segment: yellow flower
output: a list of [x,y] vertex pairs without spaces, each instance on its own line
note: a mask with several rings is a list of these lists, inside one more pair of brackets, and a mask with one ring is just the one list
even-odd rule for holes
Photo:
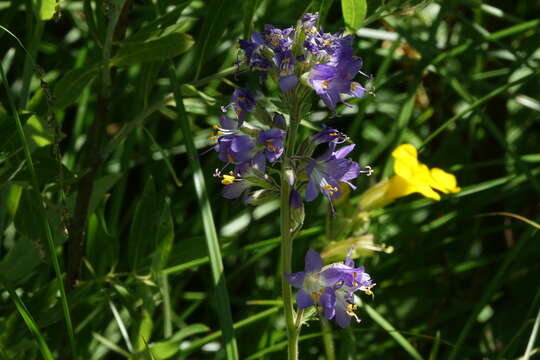
[[438,168],[429,169],[426,165],[418,161],[417,150],[412,144],[404,144],[397,147],[392,153],[394,160],[394,169],[395,175],[387,181],[382,182],[369,189],[362,195],[361,206],[364,210],[368,210],[384,206],[397,198],[405,196],[417,192],[428,198],[436,200],[440,200],[440,195],[435,190],[448,194],[460,191],[455,176]]

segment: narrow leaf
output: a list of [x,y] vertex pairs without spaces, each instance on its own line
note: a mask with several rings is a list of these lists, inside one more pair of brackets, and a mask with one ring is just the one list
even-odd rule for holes
[[57,82],[54,89],[55,99],[55,108],[58,110],[65,108],[76,102],[76,101],[83,91],[94,79],[97,74],[99,69],[97,64],[92,65],[70,70]]
[[190,35],[179,33],[172,33],[165,36],[152,40],[132,42],[125,43],[120,49],[115,57],[111,60],[112,66],[128,66],[139,63],[158,61],[177,56],[189,50],[195,43],[193,39]]

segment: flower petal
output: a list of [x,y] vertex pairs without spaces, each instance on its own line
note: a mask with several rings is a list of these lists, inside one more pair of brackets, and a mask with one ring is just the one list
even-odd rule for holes
[[339,159],[343,159],[344,158],[355,148],[355,144],[349,144],[351,145],[344,146],[342,147],[338,150],[334,152],[334,154],[335,158]]
[[317,272],[321,270],[323,264],[321,256],[315,251],[311,249],[309,249],[306,254],[305,257],[305,271],[306,273]]
[[325,281],[325,285],[327,286],[331,286],[335,285],[338,281],[342,280],[343,274],[343,270],[342,272],[339,268],[333,267],[332,267],[325,270],[321,273]]
[[310,202],[316,199],[318,195],[318,188],[313,180],[310,179],[310,180],[308,183],[306,191],[306,201]]
[[290,274],[285,272],[285,276],[287,280],[291,285],[292,286],[296,288],[301,288],[303,284],[305,276],[305,272],[298,272]]
[[247,182],[242,180],[240,181],[236,181],[229,185],[224,186],[223,190],[222,191],[222,195],[224,198],[231,199],[235,199],[241,196],[244,191],[248,188],[247,183]]
[[329,320],[333,318],[335,314],[336,310],[336,296],[333,290],[327,288],[325,292],[321,295],[319,300],[324,312],[324,316]]
[[430,184],[432,187],[445,193],[454,192],[459,192],[460,188],[457,186],[457,182],[456,177],[452,174],[448,173],[441,169],[437,168],[432,168],[430,172],[431,173],[432,181]]
[[341,306],[337,306],[335,309],[335,316],[334,320],[341,328],[345,328],[349,326],[350,324],[351,318]]
[[313,305],[315,305],[313,301],[310,297],[308,293],[301,289],[301,290],[298,291],[296,295],[296,299],[297,305],[299,309],[304,309]]

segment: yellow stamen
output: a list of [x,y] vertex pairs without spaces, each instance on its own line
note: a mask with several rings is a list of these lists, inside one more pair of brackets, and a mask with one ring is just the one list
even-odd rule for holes
[[274,144],[273,146],[272,140],[267,140],[265,143],[268,148],[273,151],[278,152],[279,150]]
[[223,175],[223,177],[221,183],[225,185],[229,185],[233,183],[235,181],[235,177],[230,175]]
[[354,83],[351,83],[351,91],[355,91],[356,89],[356,83],[352,82]]
[[331,196],[336,192],[338,191],[338,188],[333,186],[329,184],[326,184],[323,188],[327,193],[327,194]]
[[330,82],[330,80],[325,80],[323,81],[322,82],[322,87],[323,89],[327,89]]

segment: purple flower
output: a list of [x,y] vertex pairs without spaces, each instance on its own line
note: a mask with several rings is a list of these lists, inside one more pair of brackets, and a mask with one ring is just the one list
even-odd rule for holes
[[254,31],[251,36],[251,40],[239,40],[239,46],[244,52],[244,62],[249,66],[253,68],[266,69],[270,68],[272,65],[270,61],[264,56],[263,51],[266,46],[265,40],[262,35],[258,32]]
[[276,128],[271,129],[266,131],[261,131],[259,134],[258,142],[266,147],[265,148],[264,153],[267,160],[271,163],[276,162],[283,153],[284,150],[283,145],[283,141],[286,135],[286,132],[280,129]]
[[336,143],[341,143],[347,140],[348,136],[338,130],[329,127],[325,127],[323,130],[316,134],[311,137],[311,140],[316,144],[335,142]]
[[[354,302],[354,292],[361,289],[357,286],[349,286],[350,270],[354,268],[354,262],[350,259],[351,249],[344,263],[331,264],[323,267],[321,256],[316,251],[309,249],[305,257],[305,271],[285,275],[289,283],[299,290],[296,296],[297,305],[299,309],[304,309],[312,305],[321,306],[324,316],[330,320],[332,319],[342,328],[349,326],[351,317],[355,318],[358,323],[360,320],[354,312],[358,307]],[[363,291],[369,294],[372,294],[370,290],[373,285],[370,280],[368,287]]]
[[290,27],[282,30],[274,27],[274,26],[267,24],[264,27],[264,36],[265,42],[268,46],[274,50],[287,50],[291,48],[294,38],[294,28]]
[[306,169],[309,179],[306,192],[306,201],[312,201],[317,198],[319,192],[326,196],[331,200],[341,196],[340,183],[347,183],[352,189],[356,189],[349,181],[355,178],[361,173],[360,166],[355,162],[350,159],[344,158],[355,148],[354,144],[345,146],[334,152],[337,143],[330,141],[328,151],[324,154],[309,163]]
[[352,247],[347,255],[346,260],[342,263],[336,263],[329,266],[341,272],[341,279],[345,285],[354,291],[359,290],[371,294],[370,290],[374,285],[372,282],[370,275],[365,272],[364,267],[355,267],[354,260],[351,259]]
[[238,127],[241,126],[248,112],[251,112],[255,107],[256,103],[254,95],[251,90],[244,88],[236,88],[233,93],[231,100],[232,102],[226,107],[222,107],[222,111],[226,111],[227,107],[228,107],[232,106],[238,119]]
[[318,13],[305,13],[302,17],[302,21],[301,25],[304,30],[309,33],[317,32],[316,27],[319,16]]
[[296,299],[299,309],[303,309],[316,304],[322,306],[326,317],[330,319],[334,316],[335,298],[332,288],[340,279],[340,271],[333,269],[323,269],[323,263],[321,257],[316,251],[309,249],[305,256],[305,266],[304,271],[291,274],[286,273],[285,275],[289,283],[294,287],[300,289],[296,295]]
[[294,73],[294,68],[295,62],[294,57],[291,50],[289,49],[284,50],[280,49],[276,49],[275,54],[275,58],[276,66],[278,70],[279,78],[279,85],[282,92],[286,92],[293,88],[298,83],[298,77]]
[[327,106],[330,110],[335,111],[336,104],[340,101],[340,94],[348,94],[357,97],[363,97],[365,90],[361,85],[352,80],[359,71],[362,65],[362,61],[356,57],[343,61],[335,65],[321,64],[315,65],[311,70],[309,76],[309,83]]
[[239,164],[251,159],[254,155],[255,144],[252,138],[247,135],[230,134],[220,137],[217,144],[215,146],[215,150],[219,153],[218,157],[224,162],[229,163]]
[[221,175],[219,171],[214,176],[222,176],[222,183],[225,185],[222,191],[222,196],[228,199],[235,199],[241,197],[244,203],[249,203],[251,198],[249,191],[253,184],[249,181],[242,178],[245,177],[257,177],[264,173],[265,167],[265,159],[264,154],[260,153],[254,155],[251,159],[245,161],[235,166],[234,171],[230,171],[229,174]]
[[336,300],[335,305],[335,315],[333,319],[341,328],[345,328],[349,326],[352,317],[354,317],[357,322],[361,321],[357,315],[353,312],[358,308],[358,305],[354,304],[354,296],[353,291],[345,285],[335,291],[335,296]]

